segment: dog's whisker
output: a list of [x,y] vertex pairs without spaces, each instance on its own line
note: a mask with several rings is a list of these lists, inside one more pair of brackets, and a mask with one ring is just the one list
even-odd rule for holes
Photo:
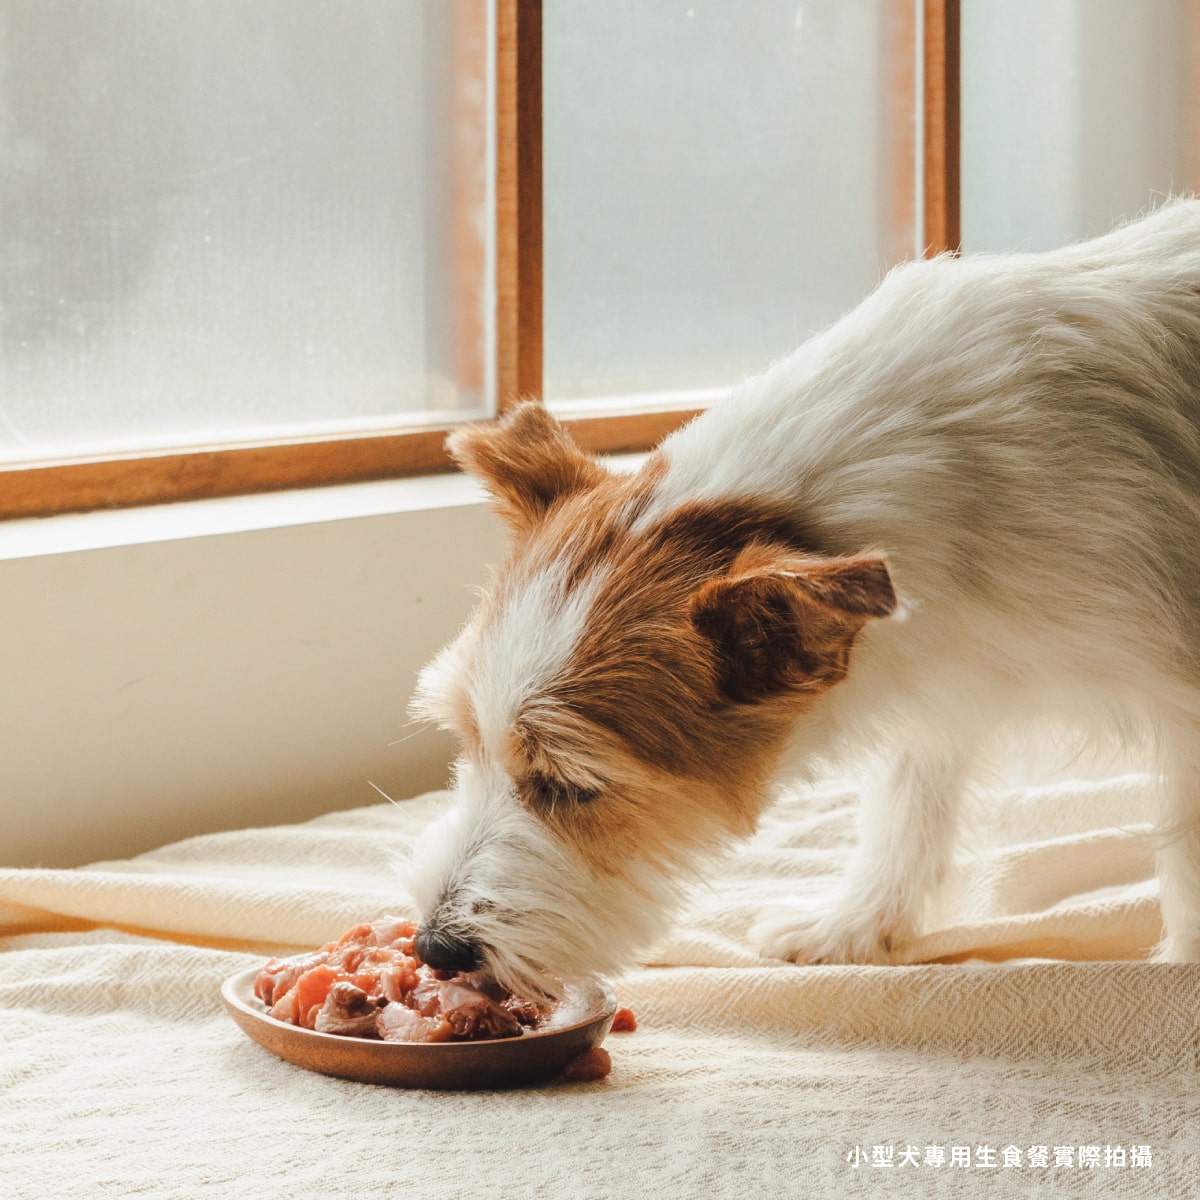
[[419,728],[413,732],[402,737],[391,741],[386,744],[388,748],[402,744],[420,735],[429,731],[428,723],[423,723],[421,728]]
[[368,778],[366,781],[377,793],[394,806],[398,808],[403,807],[400,803],[394,799],[385,792],[373,781]]

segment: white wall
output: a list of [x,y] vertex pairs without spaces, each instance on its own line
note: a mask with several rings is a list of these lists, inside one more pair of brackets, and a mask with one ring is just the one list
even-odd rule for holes
[[184,836],[231,827],[297,821],[330,809],[379,802],[368,778],[397,799],[444,785],[453,745],[444,734],[406,729],[406,709],[418,668],[458,629],[473,603],[470,587],[485,582],[485,564],[502,554],[502,533],[471,482],[450,477],[117,513],[0,523],[0,865],[64,866],[136,853]]

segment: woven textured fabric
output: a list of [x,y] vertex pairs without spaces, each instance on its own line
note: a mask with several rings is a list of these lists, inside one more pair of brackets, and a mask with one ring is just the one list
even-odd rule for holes
[[393,1195],[594,1197],[1057,1196],[1188,1197],[1200,1190],[1200,966],[1139,962],[1159,934],[1148,780],[1135,775],[1000,790],[981,805],[944,896],[901,966],[801,968],[759,958],[744,934],[760,907],[797,892],[820,894],[843,863],[854,828],[853,788],[838,783],[782,797],[751,842],[731,853],[648,963],[618,981],[619,998],[638,1014],[638,1032],[609,1037],[614,1069],[608,1081],[476,1094],[408,1092],[323,1078],[279,1061],[246,1039],[219,1008],[222,979],[273,952],[312,946],[375,914],[404,910],[394,862],[446,797],[438,795],[331,815],[302,825],[198,837],[125,862],[68,871],[0,870],[0,1151],[6,1197],[200,1197]]

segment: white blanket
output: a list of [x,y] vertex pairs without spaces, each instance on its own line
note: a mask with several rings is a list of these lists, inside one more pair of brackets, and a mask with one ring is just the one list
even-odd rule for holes
[[391,853],[404,850],[444,796],[333,814],[307,824],[198,837],[131,860],[72,871],[0,870],[0,1194],[6,1197],[365,1197],[852,1197],[862,1195],[1080,1195],[1178,1197],[1200,1194],[1200,967],[1138,962],[1159,934],[1147,780],[1131,776],[1010,790],[994,798],[952,880],[947,899],[902,967],[797,967],[758,958],[743,936],[758,907],[798,887],[816,891],[843,861],[853,828],[852,790],[837,784],[784,798],[753,841],[736,852],[647,964],[618,982],[618,997],[638,1015],[638,1032],[608,1038],[615,1068],[608,1081],[476,1094],[409,1092],[316,1076],[280,1061],[245,1038],[222,1011],[217,994],[222,979],[274,952],[310,947],[399,904]]

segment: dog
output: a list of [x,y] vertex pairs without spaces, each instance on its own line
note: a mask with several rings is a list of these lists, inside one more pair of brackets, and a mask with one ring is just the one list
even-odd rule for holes
[[870,761],[857,843],[839,889],[820,907],[785,898],[750,931],[763,954],[800,962],[884,963],[911,937],[952,856],[963,798],[987,739],[1013,722],[1066,714],[1089,729],[1150,730],[1161,771],[1165,838],[1158,856],[1164,935],[1156,955],[1174,961],[1200,958],[1200,200],[1177,200],[1107,235],[1043,254],[941,256],[896,267],[860,306],[666,439],[635,474],[615,474],[579,449],[543,406],[527,402],[498,423],[463,427],[448,439],[451,455],[485,484],[509,530],[510,552],[462,633],[420,675],[415,710],[460,736],[453,805],[419,840],[407,880],[423,915],[417,950],[433,967],[482,970],[522,995],[555,996],[562,976],[622,969],[668,927],[688,884],[720,849],[752,833],[779,780]]

